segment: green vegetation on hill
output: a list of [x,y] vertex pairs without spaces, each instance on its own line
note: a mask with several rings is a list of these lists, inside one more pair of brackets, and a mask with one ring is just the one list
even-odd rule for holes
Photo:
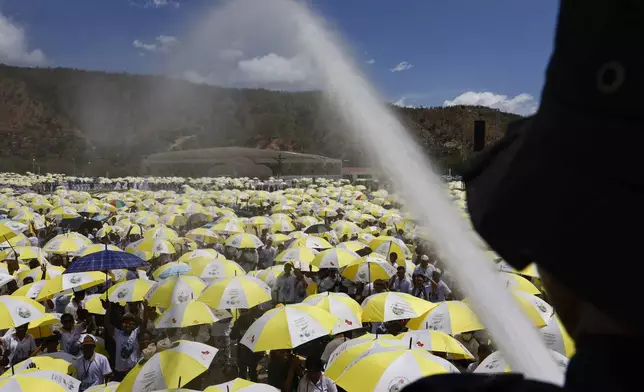
[[[348,130],[339,117],[331,111],[319,92],[280,92],[257,89],[232,89],[193,84],[164,77],[93,72],[71,69],[24,68],[0,66],[0,171],[29,171],[34,166],[44,172],[62,172],[80,175],[130,175],[138,172],[141,159],[153,153],[198,148],[236,146],[275,149],[318,154],[346,160],[348,165],[367,165],[363,149],[349,138]],[[509,122],[519,117],[488,108],[459,106],[428,108],[394,108],[411,133],[433,158],[444,167],[453,167],[463,160],[471,149],[473,120],[482,119],[488,123],[488,142],[498,139]]]

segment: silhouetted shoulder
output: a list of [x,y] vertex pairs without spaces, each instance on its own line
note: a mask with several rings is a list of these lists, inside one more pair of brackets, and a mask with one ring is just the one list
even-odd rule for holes
[[518,374],[480,375],[476,374],[447,374],[434,376],[424,378],[413,383],[404,388],[402,392],[556,392],[563,391],[562,388],[549,384],[525,379],[522,375]]

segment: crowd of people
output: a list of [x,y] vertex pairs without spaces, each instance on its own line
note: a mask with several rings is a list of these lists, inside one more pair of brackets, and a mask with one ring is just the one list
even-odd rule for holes
[[[67,375],[77,379],[79,391],[112,390],[153,391],[141,385],[137,372],[165,353],[169,356],[189,341],[218,349],[212,360],[199,375],[179,377],[180,387],[199,390],[241,379],[266,384],[266,390],[301,391],[372,390],[353,387],[355,381],[343,381],[354,362],[347,362],[339,373],[329,371],[346,354],[359,361],[352,348],[368,342],[365,351],[391,346],[422,353],[424,360],[441,365],[397,381],[397,389],[421,376],[447,372],[507,371],[485,361],[497,349],[470,308],[464,295],[424,233],[405,212],[401,200],[391,193],[341,181],[305,179],[288,183],[272,179],[270,186],[255,179],[183,179],[176,181],[132,180],[123,186],[124,181],[94,181],[101,186],[81,188],[78,182],[56,177],[56,189],[47,189],[37,177],[10,175],[0,196],[0,234],[5,233],[0,256],[0,305],[34,313],[42,307],[42,317],[26,316],[23,323],[3,323],[0,366],[5,369],[3,377],[17,377],[35,369],[52,371],[61,369],[39,358],[47,357],[68,362]],[[531,270],[516,271],[501,262],[497,265],[509,288],[520,297],[551,348],[565,358],[572,355],[569,339],[553,313],[540,289],[538,274]],[[143,263],[139,267],[72,274],[69,270],[89,257],[110,257],[113,251],[136,256]],[[304,318],[336,317],[321,336],[313,327],[296,340],[298,320],[289,320],[290,308],[307,314]],[[284,330],[269,331],[277,336],[271,346],[257,346],[255,334],[271,329],[257,327],[278,312],[285,312]],[[204,312],[190,320],[187,308],[206,303],[212,318],[203,322]],[[456,208],[463,208],[463,195],[456,181],[448,186]],[[309,308],[316,306],[327,311],[321,317]],[[347,305],[337,312],[333,300]],[[179,327],[167,327],[167,316]],[[379,385],[375,390],[390,390]]]

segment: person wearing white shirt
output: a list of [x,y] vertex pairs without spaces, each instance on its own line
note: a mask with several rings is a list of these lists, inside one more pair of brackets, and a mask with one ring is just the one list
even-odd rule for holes
[[273,266],[275,257],[277,252],[276,248],[272,246],[273,241],[271,237],[267,237],[265,246],[259,250],[259,261],[261,268],[265,269],[269,267]]
[[76,373],[76,378],[81,381],[80,390],[81,392],[86,390],[93,386],[105,384],[109,381],[110,376],[112,372],[108,359],[103,355],[95,352],[96,340],[93,335],[85,335],[81,343],[82,351],[82,355],[77,358],[75,363]]
[[72,299],[66,307],[64,313],[68,313],[72,315],[75,321],[78,317],[78,310],[82,308],[82,303],[85,297],[85,291],[76,291]]
[[406,273],[406,268],[403,266],[397,266],[397,274],[390,279],[390,291],[395,292],[410,293],[412,289],[412,282],[407,278]]
[[66,313],[61,316],[62,328],[59,329],[60,337],[60,347],[62,351],[73,355],[77,355],[79,350],[79,342],[81,334],[86,330],[86,323],[84,322],[75,325],[74,317],[70,314]]
[[291,304],[295,303],[296,295],[295,289],[296,277],[292,273],[293,267],[291,263],[286,263],[284,269],[284,273],[277,280],[276,284],[277,298],[277,302],[285,304]]
[[28,324],[24,324],[12,330],[8,331],[0,340],[3,346],[3,355],[0,361],[1,364],[7,366],[14,365],[27,359],[30,357],[36,348],[35,340],[32,335],[27,333]]
[[435,269],[434,265],[429,264],[429,257],[426,255],[422,255],[420,259],[420,263],[413,272],[413,276],[421,275],[425,278],[425,282],[429,282]]
[[309,356],[306,360],[305,364],[306,366],[306,373],[300,380],[297,387],[297,392],[337,392],[337,388],[334,382],[322,373],[323,365],[322,360],[314,356]]

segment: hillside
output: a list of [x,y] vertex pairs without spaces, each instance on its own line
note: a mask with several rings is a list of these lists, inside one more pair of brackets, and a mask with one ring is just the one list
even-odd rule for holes
[[[69,69],[36,69],[0,66],[0,171],[28,171],[34,166],[42,171],[98,175],[124,175],[137,173],[141,159],[152,153],[205,147],[243,146],[313,153],[348,160],[351,165],[366,164],[361,147],[348,140],[346,126],[326,105],[318,92],[278,92],[265,90],[231,89],[199,85],[163,77],[93,72]],[[473,120],[484,119],[488,124],[488,141],[498,139],[506,125],[518,116],[483,107],[394,108],[411,133],[436,161],[446,167],[458,164],[471,148]]]

